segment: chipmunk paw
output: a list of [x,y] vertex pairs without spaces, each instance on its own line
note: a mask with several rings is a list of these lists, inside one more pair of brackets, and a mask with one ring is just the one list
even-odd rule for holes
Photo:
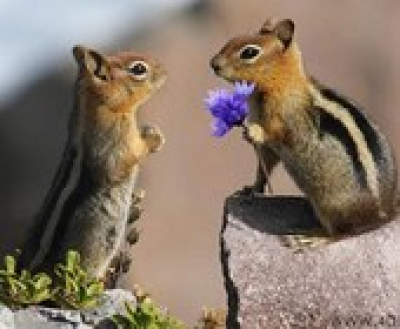
[[265,143],[267,139],[263,128],[258,124],[254,123],[251,123],[247,125],[243,135],[245,140],[255,144],[263,144]]
[[165,139],[161,131],[158,127],[159,126],[151,125],[146,125],[141,127],[141,136],[147,145],[149,152],[152,153],[158,152],[161,149],[165,142]]

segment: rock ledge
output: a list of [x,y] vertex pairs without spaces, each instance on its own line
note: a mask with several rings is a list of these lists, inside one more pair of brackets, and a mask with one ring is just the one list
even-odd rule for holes
[[300,197],[267,197],[261,196],[250,202],[241,196],[232,196],[226,200],[224,219],[221,234],[221,260],[228,303],[227,327],[231,329],[240,328],[339,328],[351,327],[356,328],[370,327],[389,328],[400,327],[400,221],[396,220],[373,231],[301,253],[296,253],[280,244],[279,235],[294,233],[298,230],[320,225],[312,220],[312,209],[307,201]]

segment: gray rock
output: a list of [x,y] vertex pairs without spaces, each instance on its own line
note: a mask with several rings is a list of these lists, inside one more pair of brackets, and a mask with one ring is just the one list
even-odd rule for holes
[[400,221],[396,220],[377,229],[355,237],[349,238],[327,245],[308,250],[302,253],[296,253],[282,245],[278,235],[292,234],[305,229],[320,227],[313,217],[313,212],[308,202],[302,197],[258,197],[251,201],[242,196],[232,196],[226,200],[224,220],[221,235],[221,259],[228,302],[227,328],[308,328],[400,328]]
[[14,315],[12,311],[4,305],[0,304],[0,329],[13,329],[15,328],[14,323]]
[[92,310],[85,311],[81,313],[84,322],[90,324],[98,324],[104,319],[112,316],[117,313],[122,314],[126,314],[125,302],[128,302],[134,310],[136,306],[136,299],[134,295],[129,291],[124,290],[120,289],[114,289],[112,290],[107,290],[102,298],[100,306]]
[[119,289],[115,289],[106,291],[99,306],[94,309],[85,311],[55,309],[43,307],[33,307],[13,312],[7,308],[0,305],[0,329],[76,329],[99,328],[103,329],[110,328],[114,328],[107,319],[117,313],[126,314],[125,305],[127,301],[134,309],[136,304],[136,298],[131,292]]
[[31,307],[26,309],[17,311],[15,313],[15,328],[18,329],[43,329],[72,329],[74,328],[85,329],[92,328],[81,321],[82,319],[79,311],[69,310],[64,310],[47,308],[37,307]]

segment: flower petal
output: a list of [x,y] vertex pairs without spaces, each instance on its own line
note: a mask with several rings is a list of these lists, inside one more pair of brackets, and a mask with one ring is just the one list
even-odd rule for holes
[[246,97],[250,96],[254,91],[255,89],[255,84],[253,83],[249,83],[245,81],[241,81],[243,82],[235,82],[234,86],[236,95],[237,94],[242,95]]
[[215,119],[212,123],[212,135],[217,137],[221,137],[225,135],[232,127],[230,127],[223,121],[219,119]]
[[235,126],[240,125],[245,119],[249,112],[249,107],[247,103],[248,98],[254,90],[255,85],[244,81],[235,83],[233,92],[230,92],[225,89],[222,89],[208,92],[208,97],[204,100],[208,110],[214,118],[212,126],[213,135],[219,137],[224,135]]
[[227,90],[223,89],[219,90],[211,91],[208,92],[208,96],[205,100],[205,102],[208,108],[214,107],[218,107],[224,99],[228,98],[230,94]]

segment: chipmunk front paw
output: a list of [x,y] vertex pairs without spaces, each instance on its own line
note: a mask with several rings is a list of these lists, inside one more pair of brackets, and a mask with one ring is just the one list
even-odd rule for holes
[[251,123],[247,125],[245,130],[243,136],[245,140],[255,144],[264,144],[267,140],[264,130],[259,124],[253,123]]
[[143,139],[147,146],[148,150],[150,153],[154,153],[160,150],[165,142],[165,139],[161,131],[157,126],[153,125],[146,125],[141,127],[141,138]]

